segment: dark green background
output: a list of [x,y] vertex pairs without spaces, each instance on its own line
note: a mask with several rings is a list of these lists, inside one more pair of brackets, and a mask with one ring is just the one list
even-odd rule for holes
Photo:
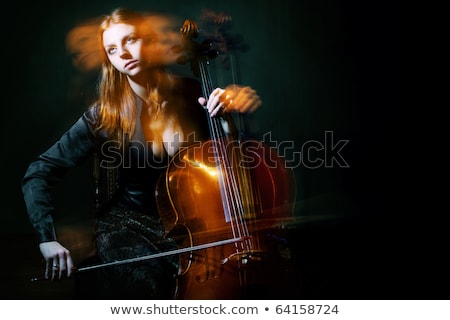
[[[421,243],[410,228],[409,209],[416,206],[401,192],[410,178],[404,162],[404,151],[408,152],[407,136],[399,123],[402,109],[401,84],[403,12],[396,1],[326,1],[300,0],[258,1],[254,0],[202,1],[60,1],[57,5],[45,2],[23,5],[13,4],[7,13],[12,19],[2,29],[2,60],[7,70],[3,91],[3,119],[2,134],[3,148],[1,162],[4,178],[1,238],[6,248],[7,266],[2,263],[2,297],[20,299],[69,297],[70,284],[30,285],[27,281],[30,275],[41,271],[39,252],[25,210],[20,189],[20,181],[30,161],[49,146],[78,118],[85,107],[70,99],[73,82],[78,73],[72,66],[64,45],[65,34],[80,21],[106,13],[119,6],[148,11],[162,11],[174,13],[180,17],[197,18],[204,8],[227,13],[233,17],[233,32],[242,36],[250,50],[240,55],[240,83],[250,85],[257,90],[263,101],[263,106],[250,117],[253,133],[258,136],[270,131],[275,141],[292,141],[296,153],[309,141],[325,142],[325,132],[332,131],[335,140],[349,140],[341,154],[350,166],[311,169],[301,165],[294,169],[297,182],[296,215],[306,219],[290,231],[289,239],[301,281],[297,298],[332,299],[376,299],[441,297],[438,289],[422,278],[409,282],[409,276],[419,269],[416,259]],[[90,228],[93,194],[90,162],[74,170],[56,192],[59,215],[55,217],[60,230]]]

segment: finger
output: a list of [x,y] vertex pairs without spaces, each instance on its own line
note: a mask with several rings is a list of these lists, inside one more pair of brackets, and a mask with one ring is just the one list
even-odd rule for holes
[[247,101],[252,99],[252,96],[248,89],[243,88],[237,95],[233,100],[233,105],[234,103],[233,109],[239,111],[243,108],[242,107],[246,102]]
[[46,259],[45,272],[45,276],[44,274],[45,279],[48,279],[50,274],[51,269],[49,261],[49,259]]
[[257,109],[262,105],[262,101],[258,96],[258,100],[257,103],[254,104],[249,111],[252,112],[253,112]]
[[223,107],[223,111],[226,111],[237,110],[236,107],[237,106],[233,96],[227,94],[225,97],[226,98],[221,99],[224,105]]
[[211,111],[213,112],[210,112],[210,115],[213,116],[217,115],[220,111],[225,111],[224,105],[225,104],[221,102],[221,103],[218,104],[220,105],[216,105],[218,106]]
[[210,113],[212,113],[219,103],[220,99],[221,96],[224,91],[223,89],[217,88],[211,94],[207,103],[207,108]]
[[56,277],[59,272],[59,267],[57,263],[58,259],[57,258],[53,258],[55,259],[52,259],[52,264],[50,265],[51,273],[51,279],[52,281],[55,280]]
[[63,274],[66,270],[66,262],[65,258],[66,254],[65,251],[63,254],[59,255],[59,261],[58,265],[59,267],[58,278],[61,279]]
[[248,87],[243,87],[238,93],[234,100],[235,100],[235,103],[240,104],[244,101],[251,99],[256,96],[256,91],[251,88],[247,86]]
[[260,106],[261,102],[259,98],[258,97],[254,97],[253,99],[243,102],[243,103],[240,107],[239,111],[242,112],[252,112],[258,108]]
[[236,104],[235,105],[234,109],[238,110],[240,112],[255,111],[254,110],[259,107],[261,103],[260,98],[253,89],[245,89],[247,90],[241,92],[236,98],[234,102]]
[[238,95],[241,90],[241,87],[237,85],[230,85],[225,88],[226,93],[225,94],[230,97],[229,98],[233,99]]
[[69,251],[68,253],[67,251],[66,257],[67,255],[67,277],[70,277],[74,268],[74,264]]
[[229,111],[234,110],[235,106],[234,100],[232,99],[228,99],[228,101],[227,99],[225,103],[224,101],[223,111],[225,112]]
[[199,99],[198,97],[198,101],[200,105],[205,106],[205,105],[207,101],[204,97],[200,97]]

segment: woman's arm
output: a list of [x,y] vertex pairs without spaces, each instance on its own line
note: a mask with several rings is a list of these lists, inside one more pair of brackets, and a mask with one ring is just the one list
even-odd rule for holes
[[29,166],[22,181],[22,190],[29,219],[37,235],[40,246],[41,252],[45,259],[47,264],[46,275],[48,275],[48,269],[56,265],[60,268],[58,270],[60,277],[63,270],[67,270],[69,276],[73,265],[69,251],[56,242],[56,234],[53,219],[55,213],[55,209],[52,199],[52,190],[54,186],[62,180],[68,170],[81,164],[94,151],[96,146],[95,137],[93,129],[94,119],[91,114],[85,113],[61,138],[46,151],[37,157]]

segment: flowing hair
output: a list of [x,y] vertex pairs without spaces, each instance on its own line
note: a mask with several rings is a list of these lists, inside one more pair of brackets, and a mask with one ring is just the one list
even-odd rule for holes
[[[99,125],[97,129],[106,132],[111,139],[121,142],[126,136],[133,137],[136,125],[136,110],[135,106],[137,102],[136,97],[133,93],[126,76],[117,70],[110,62],[102,45],[101,45],[102,65],[101,78],[98,87],[99,93],[99,97],[96,105],[99,106]],[[130,10],[120,8],[115,10],[109,15],[105,16],[100,24],[98,33],[99,39],[99,45],[102,44],[103,32],[109,28],[111,24],[122,23],[133,25],[139,25],[144,21],[144,17],[138,13]]]

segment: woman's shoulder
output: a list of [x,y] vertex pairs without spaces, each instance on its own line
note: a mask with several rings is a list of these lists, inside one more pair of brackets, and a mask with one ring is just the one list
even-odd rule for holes
[[98,104],[94,104],[90,106],[83,112],[82,117],[82,119],[88,123],[90,127],[94,128],[98,126],[99,125],[100,113],[100,107]]
[[93,104],[86,109],[82,114],[78,120],[74,127],[76,127],[80,130],[87,130],[92,139],[101,139],[106,137],[105,133],[99,130],[100,124],[100,109],[99,105]]

